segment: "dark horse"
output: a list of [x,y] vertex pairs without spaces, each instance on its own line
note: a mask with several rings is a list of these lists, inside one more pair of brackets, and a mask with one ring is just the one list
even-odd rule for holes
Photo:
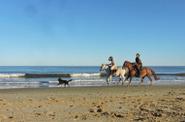
[[129,84],[127,85],[130,85],[133,77],[140,77],[141,79],[140,86],[142,82],[143,83],[144,78],[147,77],[148,77],[148,78],[150,81],[150,85],[152,85],[152,80],[151,76],[153,76],[155,80],[159,80],[159,79],[156,74],[152,69],[147,67],[143,67],[140,72],[140,76],[136,75],[138,74],[136,69],[134,65],[135,64],[128,61],[125,61],[123,65],[123,67],[127,67],[129,70],[129,74],[126,79],[127,80],[130,78]]

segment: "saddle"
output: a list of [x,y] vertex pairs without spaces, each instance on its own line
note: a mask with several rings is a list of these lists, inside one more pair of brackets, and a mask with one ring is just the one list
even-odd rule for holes
[[[132,70],[133,68],[136,72],[136,77],[140,77],[140,74],[141,68],[142,67],[138,66],[139,65],[135,63],[131,63],[132,65]],[[140,68],[139,69],[139,67],[140,67]]]

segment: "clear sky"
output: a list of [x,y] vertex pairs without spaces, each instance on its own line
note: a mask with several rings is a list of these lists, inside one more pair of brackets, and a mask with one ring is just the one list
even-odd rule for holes
[[110,55],[114,57],[118,65],[122,65],[124,60],[129,60],[134,61],[135,53],[139,52],[145,65],[185,65],[185,0],[0,0],[0,66],[9,65],[99,65],[102,63],[107,63],[107,59]]

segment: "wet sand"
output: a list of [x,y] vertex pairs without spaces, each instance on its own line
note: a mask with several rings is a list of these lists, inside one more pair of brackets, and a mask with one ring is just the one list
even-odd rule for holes
[[62,122],[68,122],[75,121],[79,122],[84,121],[110,122],[137,121],[158,121],[165,122],[163,121],[176,122],[185,122],[185,86],[132,86],[128,88],[124,86],[99,87],[67,88],[48,88],[26,89],[14,89],[0,90],[0,121],[7,122]]

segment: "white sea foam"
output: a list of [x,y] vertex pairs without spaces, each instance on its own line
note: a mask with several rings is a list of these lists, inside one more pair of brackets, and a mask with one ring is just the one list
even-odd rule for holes
[[50,83],[58,83],[58,81],[47,81]]
[[13,78],[24,77],[26,75],[23,73],[0,73],[0,78]]
[[103,79],[77,79],[79,80],[74,80],[74,82],[101,82],[106,80]]
[[[21,73],[0,73],[0,89],[13,88],[30,88],[49,87],[62,87],[57,85],[58,84],[57,77],[35,78],[26,78],[25,76],[25,74]],[[73,80],[69,83],[71,87],[76,87],[95,86],[105,86],[107,85],[105,77],[100,77],[100,73],[74,73],[76,74],[71,74],[70,73],[71,77],[63,78],[68,80],[71,79]],[[153,81],[154,85],[168,85],[185,84],[185,77],[165,76],[161,76],[159,81]],[[120,86],[122,84],[117,81],[119,81],[119,79],[117,78],[113,78],[113,81],[109,81],[110,85],[117,85],[117,83],[119,83]],[[134,78],[132,82],[133,85],[139,85],[137,84],[141,81],[140,80],[139,78]],[[144,84],[148,85],[150,83],[148,79],[147,78],[144,80]],[[127,83],[126,81],[125,86]],[[23,78],[21,77],[25,77],[25,78]]]
[[[42,76],[42,74],[32,74],[18,73],[0,73],[0,78],[16,78],[27,77],[28,74],[31,79],[33,77],[34,79],[34,76],[40,75],[41,78]],[[69,76],[74,77],[96,77],[100,76],[100,73],[72,73],[74,74],[69,74]],[[50,75],[47,76],[47,74],[43,74],[45,78],[46,77],[50,77]],[[61,76],[64,75],[64,76],[67,74],[61,74]],[[57,78],[58,74],[56,74],[56,76]],[[54,75],[55,75],[55,74],[51,74]]]
[[70,77],[93,77],[100,76],[100,73],[75,73],[70,75],[72,76]]

